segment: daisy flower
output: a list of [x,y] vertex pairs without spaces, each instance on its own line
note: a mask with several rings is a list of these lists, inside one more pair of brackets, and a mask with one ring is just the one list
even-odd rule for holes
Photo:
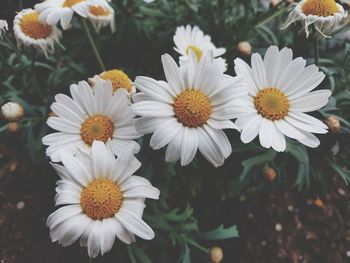
[[42,23],[39,19],[39,13],[32,9],[24,9],[15,16],[14,23],[14,34],[17,41],[17,44],[19,47],[23,45],[26,46],[32,46],[42,51],[46,55],[53,52],[55,43],[59,44],[59,40],[62,36],[61,31],[57,27]]
[[239,85],[239,80],[224,74],[225,68],[221,63],[214,59],[211,52],[205,53],[198,63],[195,53],[190,51],[189,63],[184,64],[179,68],[175,61],[167,54],[162,56],[163,67],[167,82],[159,81],[146,77],[137,77],[135,81],[136,90],[142,91],[133,96],[134,101],[133,108],[136,114],[142,116],[136,123],[136,129],[141,133],[153,133],[150,143],[151,147],[156,150],[168,145],[166,150],[165,161],[174,162],[181,159],[181,165],[188,165],[193,159],[198,149],[207,160],[217,167],[223,164],[225,159],[232,153],[231,144],[222,129],[235,129],[236,127],[231,121],[235,108],[231,101],[245,93]]
[[289,15],[286,24],[283,28],[286,28],[293,23],[297,21],[301,21],[302,22],[307,38],[310,34],[309,26],[313,25],[316,31],[315,33],[317,37],[328,37],[342,21],[347,15],[347,12],[345,12],[343,7],[334,0],[304,0],[297,4],[293,11]]
[[76,13],[80,16],[86,18],[88,17],[89,9],[89,5],[95,4],[104,6],[109,5],[103,0],[47,0],[43,2],[35,5],[35,9],[40,13],[39,17],[41,21],[46,23],[50,25],[56,25],[59,21],[64,30],[68,29],[74,14]]
[[211,41],[211,37],[203,33],[199,28],[200,27],[194,26],[193,28],[189,25],[185,26],[187,27],[182,26],[177,28],[176,32],[173,38],[176,47],[174,48],[181,56],[179,61],[185,61],[188,59],[190,50],[195,53],[198,62],[205,52],[209,51],[213,52],[214,57],[218,57],[222,55],[226,52],[226,48],[216,48],[214,44]]
[[53,162],[60,161],[60,153],[63,151],[70,151],[74,153],[78,151],[91,152],[91,146],[94,140],[102,141],[110,147],[115,155],[119,156],[123,152],[131,148],[136,154],[140,148],[139,144],[133,140],[142,136],[135,129],[135,115],[133,114],[127,94],[124,90],[120,89],[113,94],[112,82],[97,80],[93,90],[86,81],[78,82],[78,85],[71,85],[70,90],[72,98],[60,93],[54,97],[56,101],[51,106],[52,110],[58,117],[50,117],[47,122],[50,127],[59,131],[45,136],[42,140],[43,144],[49,146],[46,152]]
[[325,74],[319,71],[318,67],[314,65],[310,65],[306,67],[306,61],[300,57],[293,60],[293,53],[291,49],[285,48],[280,51],[276,46],[272,46],[268,49],[263,61],[260,55],[256,53],[252,55],[251,63],[253,67],[249,67],[242,59],[235,59],[235,70],[238,76],[245,82],[248,94],[244,97],[233,102],[240,107],[235,116],[237,118],[236,125],[242,128],[241,139],[244,143],[248,143],[252,141],[259,135],[261,145],[266,148],[272,148],[280,152],[286,150],[286,141],[285,136],[297,140],[306,146],[314,148],[318,146],[321,142],[311,133],[317,133],[322,134],[327,133],[327,126],[317,119],[304,113],[305,112],[311,112],[319,109],[326,105],[331,94],[331,90],[322,90],[312,91],[323,81]]
[[80,239],[80,245],[87,248],[90,257],[96,257],[101,253],[102,255],[111,250],[116,237],[124,243],[129,244],[135,241],[135,235],[147,240],[153,239],[155,235],[152,229],[142,220],[145,198],[159,199],[159,190],[153,187],[147,179],[132,174],[142,165],[133,155],[131,151],[124,152],[116,161],[113,155],[102,142],[94,141],[92,148],[91,156],[83,154],[76,157],[68,153],[63,153],[61,158],[64,166],[52,164],[61,179],[57,182],[55,202],[56,206],[63,206],[49,216],[47,220],[47,225],[50,229],[50,235],[53,243],[57,241],[63,246],[68,246]]
[[7,21],[3,20],[0,20],[0,40],[2,36],[2,33],[6,32],[8,29],[8,25]]
[[115,14],[114,10],[111,6],[107,5],[108,6],[96,5],[91,5],[89,6],[88,17],[89,21],[91,22],[97,32],[100,32],[100,29],[103,27],[109,26],[113,34],[114,31],[115,33],[116,28],[115,23]]
[[95,83],[98,79],[101,79],[107,81],[111,81],[113,89],[113,92],[115,92],[119,89],[123,89],[127,91],[129,95],[133,94],[137,91],[136,90],[132,82],[127,74],[121,70],[117,69],[113,69],[111,70],[105,71],[98,75],[96,75],[92,78],[89,79],[90,84],[94,87]]

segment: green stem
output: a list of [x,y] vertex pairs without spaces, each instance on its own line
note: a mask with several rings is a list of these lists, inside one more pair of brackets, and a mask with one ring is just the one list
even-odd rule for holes
[[93,51],[97,61],[102,71],[106,71],[106,69],[104,65],[103,61],[97,48],[90,31],[85,19],[82,19],[82,24],[86,34],[88,38]]
[[191,245],[204,253],[208,254],[210,251],[210,250],[200,245],[196,242],[193,240],[187,240],[187,242]]
[[93,258],[89,257],[89,263],[93,263]]
[[319,51],[319,40],[317,36],[315,34],[314,39],[314,61],[317,67],[318,65],[319,67],[319,56],[320,58]]

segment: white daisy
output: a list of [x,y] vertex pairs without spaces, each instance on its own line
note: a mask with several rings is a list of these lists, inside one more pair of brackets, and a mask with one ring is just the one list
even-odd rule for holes
[[117,69],[113,69],[111,70],[105,71],[98,75],[96,75],[92,78],[88,79],[93,88],[97,79],[101,79],[107,81],[109,81],[108,80],[112,82],[113,92],[117,91],[119,89],[123,89],[127,91],[129,95],[134,94],[136,91],[135,87],[133,83],[127,74],[121,70]]
[[6,32],[7,30],[8,32],[8,25],[7,21],[3,20],[0,20],[0,40],[2,36],[2,33]]
[[96,5],[95,4],[89,6],[88,18],[89,20],[92,24],[97,32],[99,32],[102,27],[110,26],[112,33],[115,32],[116,28],[115,23],[115,14],[114,10],[111,6],[107,5],[108,6]]
[[43,23],[39,20],[39,13],[32,9],[24,9],[15,16],[14,23],[14,34],[16,38],[18,46],[32,46],[42,51],[47,55],[47,53],[51,53],[54,51],[54,47],[55,43],[59,44],[59,40],[62,36],[61,31],[55,26],[48,25]]
[[234,102],[239,108],[235,116],[237,118],[236,125],[242,128],[241,139],[244,143],[248,143],[254,140],[255,137],[259,135],[260,142],[263,147],[267,148],[271,147],[277,151],[284,151],[286,148],[286,141],[285,136],[295,139],[309,147],[315,148],[320,144],[319,140],[311,133],[317,133],[322,134],[327,132],[327,126],[317,119],[304,113],[314,111],[319,109],[326,105],[331,94],[331,90],[319,90],[311,92],[314,89],[323,81],[325,74],[319,71],[318,67],[314,65],[305,66],[307,61],[300,57],[293,60],[293,53],[291,49],[285,48],[280,51],[276,46],[272,46],[268,49],[263,61],[260,55],[256,53],[252,55],[251,63],[253,67],[249,67],[242,59],[235,59],[235,70],[238,76],[245,82],[248,93],[245,97]]
[[159,199],[159,190],[153,187],[147,179],[132,174],[142,165],[133,155],[131,151],[124,152],[116,161],[113,155],[102,142],[94,141],[92,148],[91,156],[83,154],[77,158],[67,153],[62,154],[62,162],[64,166],[52,164],[61,179],[57,182],[55,202],[56,206],[63,206],[49,216],[47,220],[47,225],[50,229],[50,235],[53,243],[57,241],[63,246],[68,246],[80,239],[80,245],[87,248],[90,257],[96,257],[101,253],[102,255],[111,250],[116,237],[124,243],[129,244],[135,241],[135,235],[147,240],[153,239],[155,235],[152,229],[142,220],[145,198]]
[[93,4],[103,5],[101,6],[109,5],[103,0],[47,0],[43,2],[35,5],[35,9],[40,13],[40,20],[50,25],[56,25],[60,21],[61,25],[64,30],[68,29],[74,14],[75,13],[82,17],[87,18],[89,11],[89,6]]
[[334,0],[303,0],[297,4],[293,11],[289,15],[286,24],[283,28],[286,28],[293,23],[300,21],[302,22],[307,38],[310,34],[309,26],[313,25],[316,30],[315,34],[319,37],[328,37],[342,21],[347,15],[343,7]]
[[196,25],[192,28],[189,24],[186,27],[182,26],[177,28],[176,32],[173,38],[176,47],[174,48],[180,55],[181,53],[180,61],[185,61],[188,59],[190,50],[195,52],[198,62],[203,55],[203,54],[209,51],[213,52],[214,57],[218,57],[222,55],[226,52],[226,48],[216,48],[214,44],[211,41],[211,36],[205,35]]
[[118,156],[126,150],[131,149],[136,153],[140,150],[140,145],[133,140],[142,136],[136,131],[134,126],[136,120],[131,108],[127,94],[124,90],[120,89],[113,94],[111,82],[97,80],[93,90],[87,82],[83,81],[76,85],[71,85],[70,90],[73,99],[63,94],[59,94],[54,97],[56,101],[51,106],[52,111],[59,117],[50,117],[47,122],[50,127],[59,131],[45,136],[42,140],[44,145],[49,145],[46,152],[53,162],[60,161],[60,153],[63,151],[71,151],[75,153],[80,150],[87,152],[91,152],[91,146],[94,140],[98,140],[108,144],[114,153]]
[[135,81],[136,89],[142,91],[133,96],[134,101],[133,108],[136,114],[142,116],[136,123],[136,129],[142,133],[153,133],[150,143],[151,147],[156,150],[168,145],[165,157],[167,161],[174,162],[181,159],[181,165],[187,165],[192,161],[198,149],[206,159],[216,166],[221,166],[232,151],[230,143],[222,129],[233,129],[237,128],[230,120],[236,110],[231,101],[242,95],[242,89],[239,85],[239,80],[224,74],[225,68],[221,63],[214,59],[212,53],[208,52],[203,55],[198,63],[195,53],[191,51],[188,63],[179,68],[174,60],[167,54],[162,56],[162,62],[167,82],[159,81],[146,77],[137,77]]

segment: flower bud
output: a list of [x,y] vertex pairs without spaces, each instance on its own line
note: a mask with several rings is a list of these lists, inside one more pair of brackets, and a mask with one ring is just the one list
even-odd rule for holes
[[243,41],[241,42],[237,45],[237,49],[241,55],[248,56],[252,54],[252,48],[251,44],[247,41]]
[[213,247],[210,251],[211,259],[212,263],[218,263],[222,262],[223,258],[223,250],[219,247]]
[[15,102],[9,102],[5,104],[0,108],[5,119],[12,122],[20,120],[23,116],[24,115],[24,111],[23,107],[19,104]]
[[19,126],[17,122],[10,122],[8,125],[8,131],[11,133],[17,133],[19,129]]
[[332,115],[330,116],[326,119],[326,123],[332,133],[338,133],[340,131],[341,127],[341,125],[339,119]]
[[266,180],[270,182],[274,181],[277,176],[277,175],[276,171],[272,168],[268,166],[265,166],[263,170],[263,173]]

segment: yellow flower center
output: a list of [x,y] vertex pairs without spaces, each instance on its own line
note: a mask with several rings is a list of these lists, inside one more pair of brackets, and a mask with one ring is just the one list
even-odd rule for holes
[[69,8],[75,5],[76,4],[80,3],[81,2],[86,1],[84,0],[65,0],[62,6],[65,7],[69,7]]
[[191,46],[188,46],[186,50],[186,54],[188,55],[190,50],[192,50],[195,54],[197,58],[198,63],[203,55],[203,51],[199,48],[195,46],[189,45]]
[[97,6],[91,6],[89,7],[89,11],[92,15],[97,16],[108,16],[110,13],[109,9],[106,8],[106,9],[99,5]]
[[44,24],[39,21],[39,13],[34,11],[35,12],[28,13],[24,15],[21,19],[20,24],[20,26],[22,30],[25,35],[34,39],[42,39],[46,38],[50,35],[52,31],[52,27],[46,24]]
[[188,89],[183,91],[174,99],[173,106],[175,116],[179,122],[183,124],[184,126],[194,128],[199,127],[206,123],[209,119],[211,115],[212,111],[212,107],[209,98],[202,92],[198,90],[192,89]]
[[101,115],[95,115],[91,117],[90,117],[85,120],[81,126],[80,133],[82,140],[88,145],[92,145],[92,144],[94,140],[106,142],[113,136],[114,128],[112,121],[108,117]]
[[256,109],[261,116],[267,119],[272,120],[279,120],[284,118],[288,114],[290,106],[288,97],[284,95],[284,93],[278,89],[274,88],[265,88],[257,93],[257,94],[254,98],[254,104]]
[[127,90],[129,92],[131,92],[132,88],[132,83],[130,79],[127,74],[120,70],[114,69],[101,73],[100,76],[101,78],[105,80],[110,80],[112,83],[113,88],[113,92],[114,92],[118,89],[123,88]]
[[307,0],[302,6],[302,12],[306,15],[313,15],[325,17],[334,15],[335,13],[339,12],[337,5],[335,0]]
[[83,212],[90,218],[94,220],[101,220],[112,217],[117,213],[121,206],[123,202],[123,195],[119,185],[109,179],[104,178],[102,179],[95,179],[86,186],[81,193],[80,199]]

